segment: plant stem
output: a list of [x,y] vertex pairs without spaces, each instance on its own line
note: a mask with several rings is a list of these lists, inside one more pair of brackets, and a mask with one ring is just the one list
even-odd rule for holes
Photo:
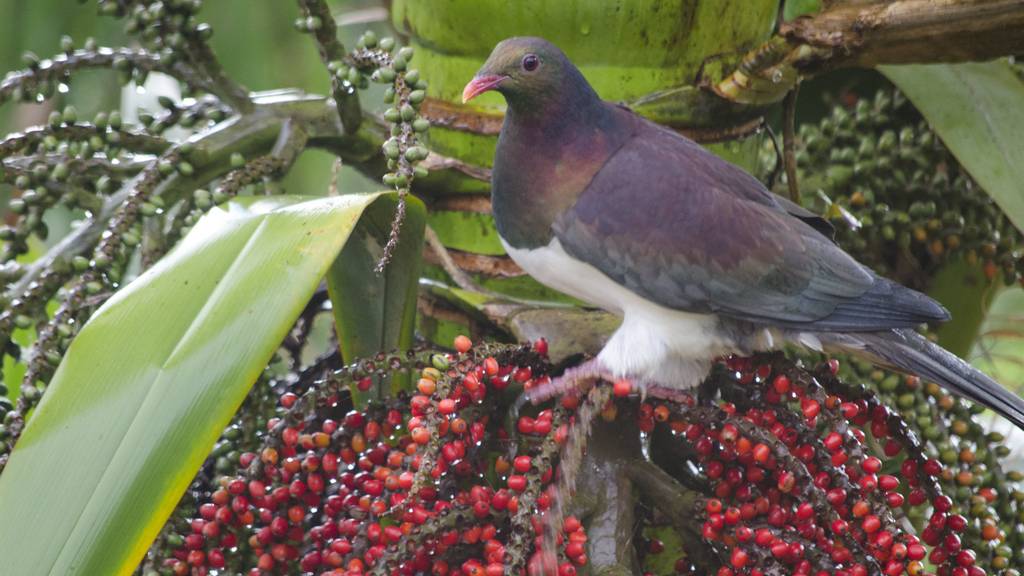
[[[326,67],[332,62],[340,62],[346,56],[346,51],[337,37],[337,25],[326,3],[322,0],[298,0],[299,5],[308,17],[316,18],[320,24],[313,31],[313,35],[316,41],[321,60]],[[331,73],[332,85],[332,95],[334,99],[338,114],[346,131],[351,133],[357,130],[362,120],[362,115],[357,94],[351,86],[347,87],[335,76]]]

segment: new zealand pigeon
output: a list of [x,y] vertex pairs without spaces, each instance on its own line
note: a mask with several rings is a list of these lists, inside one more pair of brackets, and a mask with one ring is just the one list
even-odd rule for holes
[[833,243],[828,222],[766,189],[757,179],[686,138],[601,99],[560,49],[541,38],[517,37],[500,42],[462,94],[464,102],[492,89],[504,95],[508,105],[492,169],[492,206],[497,229],[508,254],[539,282],[624,317],[621,325],[594,360],[562,377],[560,384],[532,394],[534,402],[585,377],[629,378],[635,382],[680,388],[695,386],[708,374],[713,358],[735,353],[746,354],[792,342],[811,348],[854,352],[881,365],[916,374],[995,410],[1024,429],[1024,401],[952,354],[928,341],[913,330],[921,324],[948,320],[950,314],[933,299],[876,275]]

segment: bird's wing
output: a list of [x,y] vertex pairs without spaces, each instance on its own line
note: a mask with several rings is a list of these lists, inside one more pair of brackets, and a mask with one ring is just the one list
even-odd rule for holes
[[945,318],[945,311],[927,297],[877,277],[836,246],[806,212],[793,214],[753,177],[679,135],[642,120],[634,137],[607,161],[572,207],[553,222],[554,233],[569,254],[596,267],[610,278],[645,298],[672,309],[716,313],[757,322],[830,330],[878,330]]

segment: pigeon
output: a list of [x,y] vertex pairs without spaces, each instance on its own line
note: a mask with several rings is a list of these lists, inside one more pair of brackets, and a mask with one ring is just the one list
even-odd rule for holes
[[572,389],[585,381],[626,379],[642,388],[691,389],[706,378],[716,358],[773,350],[790,343],[818,351],[854,353],[884,367],[920,376],[992,409],[1024,429],[1024,400],[917,332],[921,325],[949,320],[949,311],[931,298],[878,275],[836,245],[831,225],[821,217],[768,190],[759,180],[680,134],[645,119],[622,106],[603,101],[561,49],[539,37],[513,37],[500,42],[463,92],[464,103],[487,91],[498,91],[508,103],[492,167],[492,211],[501,241],[511,258],[539,282],[622,317],[622,323],[595,357],[526,395],[535,403]]

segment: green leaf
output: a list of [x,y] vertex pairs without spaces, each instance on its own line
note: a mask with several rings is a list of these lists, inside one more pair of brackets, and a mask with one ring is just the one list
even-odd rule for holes
[[800,16],[817,13],[822,9],[821,0],[786,0],[784,8],[783,18],[786,22],[792,20]]
[[436,233],[443,244],[448,248],[479,254],[492,255],[504,255],[505,251],[502,245],[496,229],[493,218],[488,214],[460,211],[432,210],[427,217],[429,224]]
[[1024,196],[1021,192],[1021,184],[1024,180],[1024,115],[1020,112],[1024,99],[1024,80],[1016,74],[1006,60],[985,63],[883,66],[879,69],[907,95],[963,166],[997,203],[1018,229],[1024,230]]
[[259,198],[231,203],[206,215],[174,251],[108,301],[86,325],[72,344],[0,478],[0,556],[5,574],[92,575],[131,574],[215,442],[340,251],[364,210],[382,195],[345,195],[311,200],[294,197]]
[[[397,201],[395,196],[383,197],[369,208],[355,229],[327,276],[329,294],[331,298],[340,347],[346,361],[359,357],[369,357],[381,351],[411,347],[413,343],[418,282],[426,217],[425,207],[419,199],[409,195],[406,199],[406,216],[391,260],[382,273],[376,273],[374,269],[382,254],[389,235]],[[393,386],[403,386],[409,378],[396,377]]]
[[1024,291],[1019,287],[1007,288],[998,294],[989,310],[971,357],[973,365],[991,375],[1006,386],[1019,394],[1024,393],[1024,330],[1022,326],[1022,312],[1024,308]]
[[937,327],[938,342],[948,350],[963,358],[967,358],[975,344],[988,310],[1001,288],[1002,282],[987,280],[980,263],[971,266],[959,257],[948,261],[936,272],[930,285],[928,295],[937,300],[947,308],[951,315],[951,320]]

